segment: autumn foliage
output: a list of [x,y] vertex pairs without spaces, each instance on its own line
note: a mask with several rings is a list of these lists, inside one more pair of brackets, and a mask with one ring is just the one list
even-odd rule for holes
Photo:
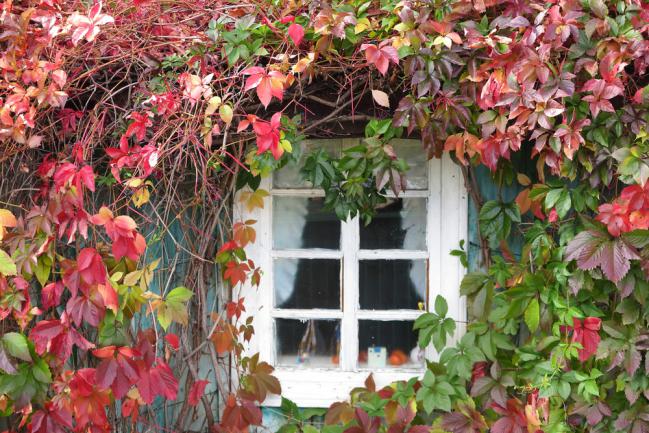
[[[461,340],[447,346],[456,327],[442,298],[415,323],[422,347],[433,344],[441,356],[421,377],[378,389],[371,378],[348,401],[332,404],[321,431],[356,433],[484,432],[649,431],[647,301],[649,294],[649,156],[648,123],[649,5],[640,0],[407,1],[253,2],[136,0],[122,1],[5,0],[0,7],[0,160],[4,182],[0,226],[0,411],[9,432],[102,432],[159,427],[154,404],[180,399],[174,429],[189,428],[189,414],[201,414],[211,432],[243,433],[263,422],[260,407],[268,395],[282,392],[271,365],[244,350],[254,331],[253,315],[239,295],[242,284],[257,285],[264,274],[244,250],[256,238],[255,221],[229,221],[228,211],[235,188],[248,209],[265,206],[259,180],[297,158],[303,137],[339,135],[342,125],[365,125],[365,144],[337,158],[317,150],[307,157],[303,176],[327,193],[327,204],[341,219],[359,213],[367,223],[388,192],[401,193],[409,169],[390,144],[393,137],[417,136],[429,158],[448,152],[461,167],[478,216],[483,270],[471,269],[460,289],[469,301],[470,321]],[[483,197],[475,174],[483,164],[499,189],[515,188],[518,198]],[[284,400],[285,432],[314,432],[306,414]],[[170,284],[181,266],[176,257],[188,254],[185,284]],[[175,260],[158,252],[167,236],[175,246]],[[214,303],[207,282],[218,279],[225,288]],[[209,357],[209,374],[198,367]],[[176,240],[178,227],[191,235]],[[223,400],[220,408],[212,404],[217,393]],[[453,251],[467,262],[466,250]]]

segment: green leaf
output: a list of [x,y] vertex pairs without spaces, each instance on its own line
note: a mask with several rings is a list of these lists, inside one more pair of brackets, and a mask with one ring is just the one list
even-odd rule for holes
[[292,401],[282,396],[280,408],[283,415],[289,419],[294,419],[298,421],[302,421],[303,419],[299,409],[297,405]]
[[564,190],[563,188],[559,188],[557,189],[553,189],[548,192],[545,198],[544,204],[547,210],[548,209],[552,209],[559,200]]
[[190,300],[194,293],[185,287],[181,286],[170,291],[167,295],[165,300],[161,302],[158,307],[157,314],[158,321],[165,331],[172,322],[177,322],[186,325],[188,321],[188,316],[186,303]]
[[41,286],[45,286],[50,277],[51,269],[51,261],[49,257],[45,255],[39,256],[39,258],[36,266],[34,270],[34,274]]
[[435,306],[434,304],[435,311],[439,316],[444,317],[445,317],[448,312],[448,306],[446,301],[441,295],[437,295],[435,301]]
[[537,298],[533,298],[528,305],[526,309],[524,314],[524,318],[525,322],[529,329],[532,333],[536,331],[539,325],[540,319],[540,307]]
[[319,430],[315,427],[313,425],[307,424],[302,427],[302,432],[305,433],[319,433]]
[[23,335],[19,333],[15,332],[9,332],[2,337],[2,341],[6,350],[10,355],[20,359],[24,361],[31,362],[32,358],[30,354],[27,338]]
[[291,423],[287,423],[280,427],[277,431],[277,433],[297,433],[299,432],[298,425]]
[[5,251],[0,249],[0,274],[7,276],[14,276],[17,274],[17,270],[16,266],[14,262],[11,258]]
[[460,291],[461,295],[466,296],[470,295],[476,292],[481,289],[484,285],[488,277],[485,273],[481,272],[472,272],[465,275],[460,285]]
[[559,217],[564,218],[570,210],[572,205],[570,194],[567,190],[563,189],[560,195],[559,199],[556,203],[555,208]]

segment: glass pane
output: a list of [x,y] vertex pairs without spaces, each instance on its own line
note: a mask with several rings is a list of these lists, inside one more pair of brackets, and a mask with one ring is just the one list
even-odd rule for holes
[[427,153],[424,149],[421,140],[394,139],[391,143],[398,157],[402,158],[409,164],[409,170],[406,174],[406,190],[426,190],[428,186],[427,166],[428,167]]
[[287,366],[301,365],[311,367],[333,367],[339,365],[340,339],[340,320],[313,320],[275,319],[277,364]]
[[340,259],[275,259],[273,273],[275,296],[275,305],[279,308],[295,308],[299,309],[316,308],[340,309]]
[[368,226],[360,225],[360,249],[392,249],[425,250],[426,246],[426,221],[427,211],[425,198],[401,198],[397,199],[390,199],[378,209],[376,215]]
[[321,148],[325,150],[331,156],[336,158],[340,157],[342,140],[340,139],[317,139],[313,140],[306,140],[302,143],[301,152],[297,162],[290,162],[282,168],[274,172],[273,177],[273,188],[294,188],[299,189],[312,188],[311,184],[302,178],[300,171],[307,157],[313,150]]
[[424,351],[417,346],[417,334],[412,330],[414,321],[383,321],[359,320],[359,366],[373,368],[419,367],[423,365],[424,359]]
[[359,264],[359,293],[360,308],[373,310],[408,309],[418,309],[418,304],[425,301],[426,293],[426,260],[361,260]]
[[334,213],[324,209],[324,197],[293,197],[273,196],[273,249],[313,248],[338,249],[340,244],[340,237],[341,223]]

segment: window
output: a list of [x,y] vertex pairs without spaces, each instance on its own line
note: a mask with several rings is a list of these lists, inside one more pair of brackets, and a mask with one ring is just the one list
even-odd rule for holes
[[[424,353],[417,348],[417,336],[411,327],[423,308],[427,309],[437,294],[443,294],[449,305],[449,315],[457,320],[465,320],[465,305],[459,294],[459,284],[464,271],[458,259],[449,254],[467,235],[467,200],[459,168],[447,157],[426,161],[419,140],[395,140],[394,145],[398,155],[406,159],[411,168],[407,177],[407,190],[398,197],[390,196],[368,226],[360,225],[358,217],[342,222],[323,207],[323,191],[310,188],[299,174],[299,164],[287,166],[275,173],[273,178],[262,181],[261,187],[271,193],[263,208],[247,214],[237,201],[238,218],[257,220],[257,241],[246,251],[264,272],[259,289],[244,287],[247,313],[255,316],[255,333],[249,349],[274,365],[285,395],[303,407],[326,407],[335,401],[345,399],[352,387],[361,385],[371,370],[378,386],[421,374],[424,368],[424,358],[433,359],[436,355],[431,348]],[[359,139],[310,140],[306,147],[320,146],[337,156],[344,147],[356,145]],[[268,399],[265,405],[277,405],[280,399]]]

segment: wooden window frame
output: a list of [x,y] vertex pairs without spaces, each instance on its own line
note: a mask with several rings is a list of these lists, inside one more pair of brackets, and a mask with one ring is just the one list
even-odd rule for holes
[[[324,196],[323,191],[311,189],[273,189],[271,177],[262,180],[260,187],[272,193],[264,202],[264,208],[248,212],[237,197],[234,207],[235,220],[256,219],[257,241],[246,248],[247,255],[263,270],[260,286],[256,289],[246,284],[241,290],[241,296],[245,296],[246,314],[254,317],[255,333],[245,350],[249,355],[259,352],[261,358],[275,365],[275,352],[273,322],[274,318],[303,319],[341,319],[341,341],[340,362],[337,367],[319,368],[304,366],[289,367],[277,366],[275,373],[282,385],[283,395],[297,403],[301,407],[327,407],[333,402],[347,399],[351,389],[362,384],[371,371],[378,386],[382,387],[396,380],[405,380],[423,374],[424,369],[402,368],[369,369],[357,366],[358,352],[358,319],[387,320],[415,320],[422,312],[415,310],[393,310],[373,311],[359,310],[359,259],[428,259],[427,308],[431,308],[437,294],[444,295],[449,307],[449,316],[458,321],[457,331],[450,344],[463,334],[466,320],[466,300],[459,294],[459,286],[465,271],[458,258],[450,255],[450,250],[458,248],[461,239],[466,242],[468,234],[468,202],[460,168],[445,154],[441,159],[433,159],[428,162],[428,189],[405,191],[399,198],[418,197],[427,198],[427,249],[419,251],[387,250],[360,250],[359,222],[357,217],[341,223],[341,243],[339,251],[319,249],[299,250],[272,250],[272,196]],[[342,260],[342,310],[314,309],[273,309],[273,259],[278,257],[301,258],[336,258]],[[264,402],[264,406],[278,406],[282,399],[273,395]],[[434,359],[438,356],[431,345],[426,351],[426,359]],[[343,146],[355,145],[359,139],[344,139]]]

